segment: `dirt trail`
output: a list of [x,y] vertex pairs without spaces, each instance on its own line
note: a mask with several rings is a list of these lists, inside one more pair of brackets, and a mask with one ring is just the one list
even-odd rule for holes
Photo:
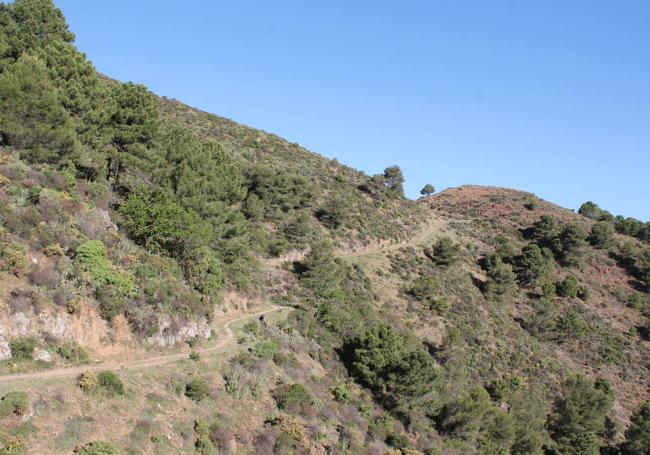
[[432,239],[437,235],[443,233],[454,238],[456,235],[454,231],[448,227],[442,219],[434,215],[431,215],[421,230],[408,239],[401,242],[394,243],[388,242],[375,244],[349,251],[338,252],[337,256],[343,258],[350,258],[374,255],[375,254],[384,254],[388,252],[395,251],[405,247],[416,246],[423,244]]
[[[4,375],[0,376],[0,384],[12,382],[39,379],[48,379],[75,376],[85,371],[97,371],[110,369],[115,370],[128,370],[155,367],[188,358],[188,352],[181,352],[177,353],[122,362],[109,361],[110,362],[79,366],[79,367],[60,368],[30,373],[23,373]],[[222,329],[221,333],[218,335],[220,339],[214,345],[207,348],[195,350],[201,354],[205,354],[222,349],[227,346],[236,342],[233,330],[230,328],[233,323],[256,318],[269,313],[281,310],[283,307],[273,306],[270,308],[262,311],[236,316],[221,322],[217,327]]]

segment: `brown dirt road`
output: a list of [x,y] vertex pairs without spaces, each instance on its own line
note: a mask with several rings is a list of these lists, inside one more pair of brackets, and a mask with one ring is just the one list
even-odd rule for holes
[[[0,376],[0,384],[11,383],[39,379],[48,379],[75,376],[86,371],[117,370],[129,370],[156,367],[173,362],[188,359],[188,352],[181,352],[172,354],[120,362],[113,361],[80,366],[76,367],[60,368],[28,373],[9,374]],[[234,323],[246,320],[250,320],[283,309],[283,307],[273,306],[265,310],[243,315],[234,315],[229,319],[221,321],[216,328],[220,330],[218,341],[212,346],[202,349],[197,349],[196,352],[203,355],[220,350],[236,342],[234,333],[231,327]]]

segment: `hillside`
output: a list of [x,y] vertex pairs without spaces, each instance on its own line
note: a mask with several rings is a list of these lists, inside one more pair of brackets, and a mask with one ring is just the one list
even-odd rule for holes
[[648,454],[650,442],[650,338],[650,224],[614,216],[588,202],[576,213],[518,190],[464,185],[412,201],[404,198],[402,171],[395,165],[372,177],[269,134],[152,94],[143,86],[102,77],[76,48],[62,13],[48,0],[21,0],[0,6],[0,444],[0,454],[226,454],[230,453],[335,454],[586,454],[605,453]]

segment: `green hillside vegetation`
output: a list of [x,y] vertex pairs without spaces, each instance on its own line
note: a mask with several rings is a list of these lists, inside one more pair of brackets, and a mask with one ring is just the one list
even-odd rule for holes
[[[0,8],[0,324],[29,327],[18,335],[0,325],[0,341],[12,354],[0,363],[0,455],[31,453],[129,454],[224,453],[356,453],[404,455],[451,453],[520,454],[647,454],[650,416],[650,251],[647,222],[613,216],[592,203],[584,203],[577,215],[522,192],[469,186],[437,193],[431,184],[424,185],[419,202],[404,198],[404,175],[397,165],[370,177],[277,137],[151,94],[143,85],[115,81],[99,74],[76,47],[63,15],[50,0],[17,0]],[[75,366],[75,375],[11,382],[4,374],[57,371]],[[179,354],[176,360],[132,369],[116,367],[130,361]],[[69,331],[59,330],[52,321],[69,321]],[[274,312],[257,317],[253,307],[269,308]]]

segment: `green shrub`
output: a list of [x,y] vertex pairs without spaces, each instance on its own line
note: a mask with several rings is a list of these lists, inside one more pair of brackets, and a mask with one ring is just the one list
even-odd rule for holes
[[438,265],[445,267],[451,265],[458,259],[459,247],[455,245],[451,238],[447,237],[443,237],[436,241],[433,246],[425,249],[425,254]]
[[111,371],[101,371],[97,376],[98,387],[108,396],[123,395],[125,392],[124,384],[117,374]]
[[529,238],[539,246],[547,248],[555,252],[559,247],[558,238],[558,233],[557,224],[555,218],[549,215],[542,215],[538,221],[529,229]]
[[191,380],[186,384],[185,391],[185,396],[194,401],[198,402],[205,398],[209,395],[209,386],[207,382],[202,379],[196,378]]
[[98,380],[97,376],[94,372],[89,370],[84,372],[77,376],[76,380],[78,387],[82,389],[85,392],[92,392],[97,388],[98,384]]
[[96,297],[99,303],[99,313],[101,317],[108,321],[112,321],[117,315],[124,313],[128,306],[128,301],[127,297],[120,288],[112,285],[103,285],[98,287],[96,293]]
[[57,352],[63,359],[67,360],[76,364],[81,364],[88,363],[90,360],[88,353],[78,344],[74,342],[68,342],[58,347],[57,348]]
[[352,393],[350,389],[344,384],[338,384],[332,387],[330,391],[334,399],[338,402],[342,403],[346,403],[350,401],[352,397]]
[[195,421],[194,426],[195,438],[195,448],[197,452],[201,455],[217,455],[217,450],[214,444],[210,438],[211,429],[209,425],[202,421]]
[[594,247],[602,249],[609,248],[613,241],[614,227],[611,222],[599,221],[592,226],[591,233],[589,237],[589,241]]
[[345,223],[350,209],[349,204],[344,198],[336,197],[329,200],[316,212],[316,216],[321,223],[326,227],[332,229],[337,229]]
[[521,282],[525,284],[531,284],[549,275],[554,265],[553,253],[546,247],[540,247],[536,244],[528,244],[522,250],[521,254],[514,258],[515,264],[515,268]]
[[630,425],[625,433],[626,440],[623,444],[624,453],[629,454],[640,455],[647,454],[650,447],[650,401],[645,401],[632,416]]
[[566,225],[561,231],[558,236],[562,260],[566,263],[570,264],[574,264],[578,261],[587,242],[587,235],[582,226],[575,222],[573,222]]
[[506,451],[512,444],[515,437],[515,425],[512,417],[492,404],[489,395],[483,387],[476,387],[457,399],[444,406],[437,417],[438,425],[442,432],[453,437],[472,442],[479,441],[483,444],[489,444],[496,446],[494,452],[490,451],[486,453],[507,453]]
[[27,258],[25,250],[22,245],[12,242],[5,242],[0,239],[0,270],[3,270],[18,276],[23,272],[27,265]]
[[21,455],[24,453],[25,445],[25,440],[23,436],[19,435],[14,435],[7,433],[2,429],[0,429],[0,455]]
[[257,356],[265,359],[272,360],[278,351],[278,346],[276,342],[272,340],[269,339],[258,342],[253,349],[253,353]]
[[309,405],[313,403],[313,398],[311,394],[302,384],[294,383],[296,384],[285,384],[280,386],[273,390],[272,394],[279,408],[284,410],[292,406],[298,406]]
[[74,452],[77,455],[118,455],[118,450],[114,444],[106,441],[93,441],[75,449]]
[[11,415],[17,416],[21,416],[25,414],[29,406],[28,399],[28,395],[26,392],[14,391],[4,395],[0,401],[0,419],[4,418]]
[[605,418],[611,408],[613,401],[611,395],[595,387],[594,383],[586,377],[579,375],[570,377],[564,382],[561,396],[555,402],[554,409],[548,420],[549,433],[557,445],[561,453],[599,454],[599,446],[604,445],[601,437],[605,429]]
[[369,329],[359,338],[346,346],[348,361],[348,367],[357,380],[371,389],[378,397],[389,405],[401,401],[405,404],[414,398],[423,396],[433,391],[438,385],[439,375],[435,362],[429,353],[409,348],[404,337],[399,334],[389,324],[377,324]]
[[201,357],[199,352],[193,351],[189,353],[189,359],[193,361],[197,361],[200,360]]
[[423,276],[418,278],[414,281],[409,293],[415,298],[419,300],[424,301],[434,300],[437,294],[439,285],[436,276]]
[[403,434],[390,434],[386,439],[386,443],[390,446],[396,449],[403,449],[409,447],[410,442],[407,436]]
[[75,263],[90,275],[92,282],[101,293],[106,294],[105,303],[108,309],[103,313],[107,315],[114,314],[113,308],[114,304],[107,301],[118,296],[123,299],[130,295],[134,289],[134,281],[132,276],[126,273],[117,270],[112,266],[108,260],[106,247],[101,240],[90,240],[83,243],[77,248],[75,256]]
[[537,200],[533,199],[529,199],[524,205],[524,207],[528,210],[532,211],[536,209],[538,207],[538,203]]
[[35,338],[19,338],[10,342],[9,344],[11,351],[13,360],[26,360],[28,361],[33,359],[33,352],[36,346],[37,346],[37,342]]
[[499,298],[508,295],[515,289],[517,277],[513,270],[513,267],[509,264],[503,263],[499,257],[494,264],[489,267],[487,271],[488,280],[486,288],[488,295]]
[[574,276],[570,275],[560,282],[556,283],[557,294],[561,297],[577,298],[578,293],[578,284],[577,280]]

